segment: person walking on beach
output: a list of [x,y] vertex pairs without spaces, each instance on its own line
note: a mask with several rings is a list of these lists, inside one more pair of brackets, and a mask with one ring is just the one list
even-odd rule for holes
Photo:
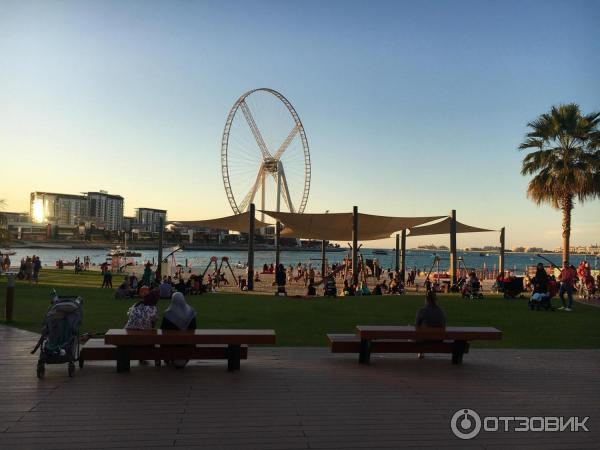
[[285,285],[286,287],[286,273],[283,264],[279,264],[276,269],[275,274],[275,282],[277,286],[277,288],[276,295],[283,294],[283,295],[287,295]]
[[26,277],[27,281],[31,282],[33,278],[33,265],[32,258],[28,256],[26,259],[25,264]]
[[[574,266],[565,264],[560,274],[559,279],[561,283],[559,294],[561,300],[562,306],[557,309],[569,312],[572,310],[573,298],[573,292],[575,283],[577,278],[577,274]],[[565,303],[564,296],[566,292],[568,299],[568,304]]]
[[112,274],[109,268],[107,267],[103,274],[103,279],[102,288],[106,287],[108,288],[112,288]]
[[146,286],[150,286],[151,284],[152,273],[151,266],[150,262],[147,262],[145,266],[142,278],[141,284]]

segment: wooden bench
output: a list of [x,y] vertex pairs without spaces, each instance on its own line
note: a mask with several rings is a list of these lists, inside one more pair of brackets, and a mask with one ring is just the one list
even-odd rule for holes
[[333,353],[359,353],[359,364],[369,364],[371,353],[447,353],[452,354],[452,364],[462,364],[463,355],[469,351],[469,341],[476,340],[502,340],[502,332],[492,327],[458,327],[434,328],[407,326],[357,326],[356,334],[328,334],[327,336]]
[[98,360],[117,360],[117,372],[129,372],[131,360],[156,360],[154,361],[185,359],[226,359],[228,363],[228,371],[235,371],[240,370],[240,359],[247,359],[248,345],[257,344],[263,344],[274,345],[276,337],[274,330],[204,330],[184,331],[140,330],[110,329],[105,335],[104,339],[91,339],[82,346],[79,363],[82,368],[85,361]]

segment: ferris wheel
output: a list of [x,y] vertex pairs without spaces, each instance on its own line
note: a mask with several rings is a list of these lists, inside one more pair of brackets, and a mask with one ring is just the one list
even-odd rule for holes
[[260,190],[260,209],[273,209],[280,211],[281,198],[290,212],[302,213],[305,209],[310,189],[311,169],[309,148],[304,128],[297,113],[289,101],[277,91],[265,87],[248,91],[237,100],[229,112],[223,132],[221,148],[221,164],[223,181],[228,200],[234,213],[239,214],[248,210]]

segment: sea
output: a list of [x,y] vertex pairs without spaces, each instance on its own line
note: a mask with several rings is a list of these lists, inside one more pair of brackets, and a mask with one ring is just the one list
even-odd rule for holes
[[[92,265],[99,265],[106,261],[108,249],[48,249],[12,248],[17,254],[10,256],[12,265],[17,267],[22,257],[38,255],[44,267],[55,267],[58,260],[72,262],[79,256],[82,262],[84,257],[89,255]],[[245,265],[247,260],[247,252],[223,249],[221,252],[212,250],[185,250],[179,251],[170,256],[169,260],[185,267],[202,268],[207,267],[211,257],[217,257],[220,261],[223,256],[227,256],[232,267],[237,264]],[[406,267],[428,272],[432,267],[434,272],[439,270],[435,257],[439,258],[439,269],[443,272],[449,268],[449,253],[445,251],[417,250],[407,250]],[[546,260],[531,253],[519,253],[507,252],[505,256],[505,269],[518,273],[524,272],[529,267],[541,262],[548,266],[548,260],[557,265],[561,266],[561,254],[543,254]],[[462,257],[461,268],[494,270],[498,268],[499,257],[497,253],[459,252],[457,256]],[[319,269],[321,262],[321,251],[281,251],[280,260],[285,266],[301,264],[311,264]],[[393,268],[395,263],[395,251],[390,249],[383,249],[387,254],[378,254],[373,252],[383,250],[362,248],[360,253],[364,259],[378,259],[383,268]],[[275,255],[273,251],[255,251],[255,268],[274,263]],[[589,261],[592,268],[597,270],[600,266],[600,256],[576,254],[571,256],[572,264],[576,265],[583,260]],[[143,265],[146,261],[155,262],[158,257],[158,250],[139,250],[142,256],[128,259]],[[345,251],[327,252],[327,259],[329,264],[341,262],[351,255],[346,250]],[[174,249],[164,248],[163,257],[167,256]]]

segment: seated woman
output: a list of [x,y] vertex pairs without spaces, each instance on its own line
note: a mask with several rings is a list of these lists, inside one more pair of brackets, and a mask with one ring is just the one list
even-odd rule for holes
[[170,306],[165,311],[161,324],[161,329],[166,330],[194,330],[196,327],[196,311],[186,302],[185,297],[181,292],[177,292],[172,295]]
[[446,319],[444,311],[438,306],[435,291],[428,291],[426,294],[426,300],[425,307],[418,310],[415,323],[417,327],[426,326],[424,327],[445,328],[446,324]]
[[130,278],[129,279],[129,283],[130,289],[136,292],[137,292],[138,286],[138,280],[135,274],[132,274]]
[[160,285],[159,290],[160,298],[165,299],[167,299],[171,297],[172,293],[172,285],[169,281],[165,280],[163,280]]
[[[196,312],[186,301],[184,295],[180,292],[175,292],[172,296],[170,305],[165,311],[160,328],[163,330],[196,330]],[[167,364],[171,363],[175,368],[183,368],[187,364],[188,360],[176,360],[172,361],[167,361]]]
[[[145,330],[154,329],[158,314],[156,305],[160,297],[158,289],[150,290],[144,286],[139,291],[145,295],[141,300],[129,308],[128,313],[128,320],[125,326],[125,329],[139,330]],[[145,365],[147,361],[139,360],[140,365]]]
[[[416,315],[415,323],[416,327],[446,328],[446,317],[444,311],[439,306],[438,307],[436,293],[431,290],[426,292],[426,298],[425,307],[419,309]],[[418,353],[418,358],[421,359],[424,357],[424,353]]]
[[125,326],[126,329],[136,329],[140,330],[153,329],[155,325],[157,317],[157,308],[156,306],[160,297],[159,291],[156,289],[150,291],[138,302],[129,308],[128,313],[128,320]]
[[306,296],[309,297],[313,297],[317,295],[316,289],[313,283],[309,283],[308,287],[307,288],[307,292]]
[[124,299],[131,296],[127,277],[125,277],[124,281],[120,284],[115,293],[115,298],[118,299]]
[[371,292],[366,281],[360,283],[360,287],[358,291],[357,289],[357,294],[362,295],[370,295],[371,293]]

